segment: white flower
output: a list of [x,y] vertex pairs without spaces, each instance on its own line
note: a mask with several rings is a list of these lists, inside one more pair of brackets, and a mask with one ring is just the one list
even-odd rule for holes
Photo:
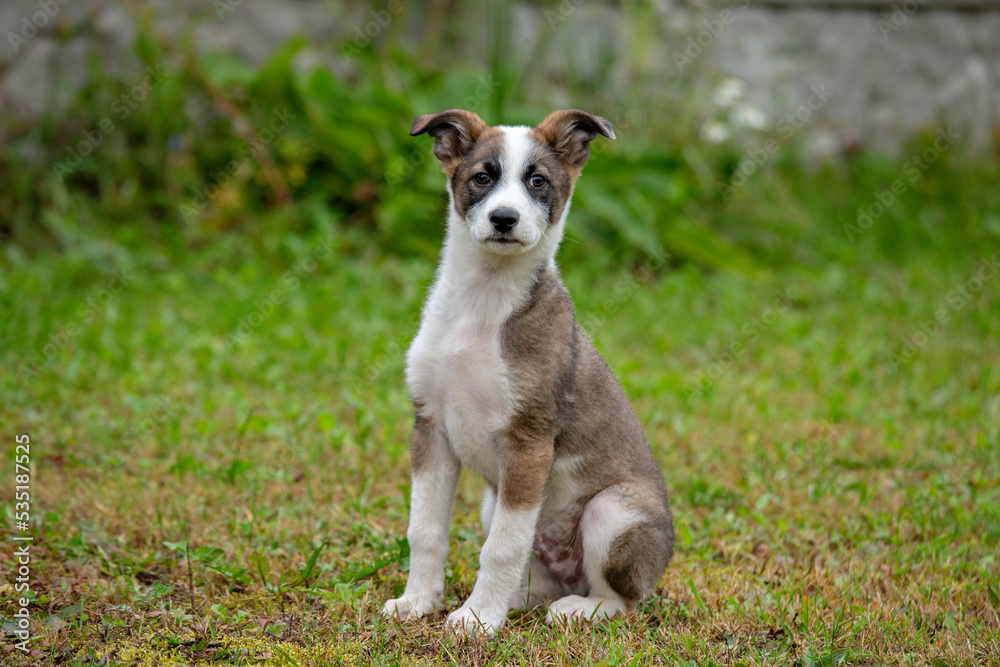
[[729,130],[726,125],[718,121],[713,120],[705,123],[701,128],[700,133],[701,138],[705,141],[715,144],[721,143],[729,137]]
[[766,113],[758,107],[750,103],[742,103],[733,110],[732,119],[735,124],[757,130],[762,130],[766,128],[768,124],[768,117]]
[[727,108],[731,106],[741,99],[745,92],[746,86],[745,82],[735,77],[731,77],[724,80],[714,92],[713,99],[716,105]]

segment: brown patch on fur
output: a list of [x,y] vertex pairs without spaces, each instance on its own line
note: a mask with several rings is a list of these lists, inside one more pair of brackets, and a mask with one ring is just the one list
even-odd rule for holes
[[416,413],[411,441],[411,468],[414,473],[421,472],[433,464],[434,427],[430,419],[420,414],[421,405],[416,405]]
[[464,219],[469,209],[486,194],[481,192],[472,182],[472,177],[481,171],[491,172],[494,168],[498,171],[504,148],[504,136],[502,131],[489,126],[479,137],[476,142],[464,156],[453,165],[450,172],[445,170],[451,182],[456,212]]
[[616,138],[611,125],[605,118],[575,109],[555,111],[530,132],[543,145],[549,145],[560,157],[571,171],[574,181],[590,155],[589,142],[599,134],[608,138]]
[[538,419],[529,413],[520,412],[511,422],[504,436],[504,442],[500,449],[500,475],[497,501],[507,509],[520,510],[536,507],[541,504],[554,455],[551,423],[545,423],[545,418]]
[[[525,348],[549,347],[552,342],[543,340],[556,331],[547,327],[572,321],[572,305],[564,302],[561,313],[558,308],[554,311],[547,297],[553,294],[558,284],[543,272],[536,279],[526,308],[513,316],[505,323],[501,338],[502,355],[509,363],[514,362],[510,368],[517,395],[523,397],[503,437],[505,441],[500,448],[501,460],[500,501],[508,507],[531,507],[541,503],[554,456],[557,411],[552,390],[545,384],[559,368],[559,359],[535,360],[543,365],[534,368],[520,363]],[[520,488],[526,481],[528,486]],[[546,307],[537,307],[544,303]]]
[[536,132],[532,130],[529,134],[536,144],[529,158],[529,162],[534,166],[534,172],[543,176],[550,182],[552,199],[549,205],[549,225],[557,222],[572,196],[576,179],[581,171],[569,169],[556,151],[549,144],[541,142]]
[[644,523],[629,528],[616,538],[610,547],[603,573],[606,580],[613,590],[631,603],[635,602],[654,591],[658,580],[668,564],[673,552],[673,529],[668,515],[664,524],[663,519],[657,524]]
[[441,163],[445,173],[450,177],[459,161],[472,147],[483,133],[491,128],[476,114],[465,110],[452,109],[440,113],[422,115],[416,118],[411,130],[411,137],[426,133],[435,138],[434,154]]
[[[554,422],[556,456],[585,456],[584,477],[595,481],[590,497],[603,489],[626,480],[641,480],[662,488],[662,474],[646,443],[642,428],[617,379],[585,332],[575,321],[573,303],[552,269],[544,268],[538,274],[526,306],[505,323],[502,338],[502,353],[509,368],[516,395],[520,397],[519,410]],[[658,499],[651,503],[637,503],[643,509],[660,504]]]

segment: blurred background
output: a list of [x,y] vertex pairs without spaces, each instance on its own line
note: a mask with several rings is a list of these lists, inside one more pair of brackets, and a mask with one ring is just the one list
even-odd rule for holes
[[[551,109],[577,106],[611,119],[620,139],[600,146],[575,201],[574,236],[584,245],[565,252],[608,253],[617,262],[638,260],[662,246],[678,261],[747,271],[784,262],[856,261],[871,254],[899,257],[947,242],[1000,234],[995,192],[977,185],[993,181],[1000,112],[1000,19],[995,0],[765,0],[761,2],[394,2],[338,2],[323,0],[178,2],[14,0],[0,7],[3,36],[1,67],[0,231],[7,255],[90,244],[129,250],[153,242],[184,246],[234,231],[252,236],[276,225],[299,231],[329,224],[352,251],[435,257],[444,205],[441,184],[427,141],[413,140],[406,131],[414,115],[454,107],[476,110],[488,123],[535,124]],[[902,175],[906,191],[857,242],[850,232],[880,190]],[[904,174],[905,160],[926,150],[936,154],[916,166],[919,178]]]

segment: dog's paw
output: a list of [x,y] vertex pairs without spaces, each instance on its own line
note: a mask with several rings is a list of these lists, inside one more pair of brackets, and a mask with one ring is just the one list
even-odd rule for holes
[[468,604],[449,614],[447,621],[448,628],[457,633],[463,635],[481,634],[487,636],[493,636],[504,624],[507,617],[475,612]]
[[423,617],[433,613],[438,609],[438,604],[432,599],[428,597],[409,597],[405,596],[387,601],[383,607],[382,612],[383,616],[391,620],[397,619],[401,621],[411,620]]
[[571,595],[559,599],[550,604],[546,617],[546,621],[549,625],[590,621],[596,621],[606,619],[624,611],[625,607],[620,601],[612,599],[596,597],[584,597],[576,595]]

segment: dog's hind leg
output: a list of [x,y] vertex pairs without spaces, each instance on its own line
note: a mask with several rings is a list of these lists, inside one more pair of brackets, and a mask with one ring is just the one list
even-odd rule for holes
[[672,552],[672,532],[669,515],[651,516],[628,501],[622,492],[613,487],[599,493],[588,502],[581,519],[583,546],[583,566],[590,588],[587,596],[571,595],[557,600],[550,605],[546,620],[550,623],[608,618],[631,610],[642,597],[653,591],[659,578],[665,569]]

